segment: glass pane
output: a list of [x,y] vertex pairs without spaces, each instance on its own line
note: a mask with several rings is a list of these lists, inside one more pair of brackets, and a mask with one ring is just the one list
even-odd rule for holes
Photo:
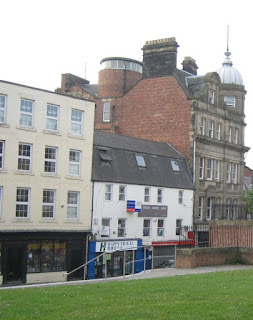
[[44,272],[53,271],[53,241],[42,241],[41,248],[41,271]]
[[54,254],[54,270],[57,271],[66,270],[66,241],[62,240],[57,240],[55,241]]
[[40,242],[32,242],[28,244],[27,249],[27,272],[29,273],[40,272]]

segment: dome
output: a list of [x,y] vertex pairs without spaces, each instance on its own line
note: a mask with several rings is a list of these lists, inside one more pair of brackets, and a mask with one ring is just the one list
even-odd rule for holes
[[221,81],[221,83],[228,84],[232,84],[243,85],[243,80],[241,75],[239,71],[232,66],[233,64],[230,58],[231,53],[228,51],[225,52],[226,57],[225,61],[223,63],[221,68],[217,70],[218,75],[219,74]]

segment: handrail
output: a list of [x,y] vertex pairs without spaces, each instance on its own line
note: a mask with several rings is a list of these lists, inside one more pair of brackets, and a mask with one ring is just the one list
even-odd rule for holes
[[[152,246],[150,245],[140,245],[142,246],[137,246],[122,250],[123,249],[118,249],[112,252],[113,251],[105,251],[96,257],[88,261],[80,266],[69,272],[64,273],[62,274],[67,276],[77,271],[82,268],[84,268],[90,263],[97,259],[105,254],[112,253],[119,251],[125,251],[132,250],[140,248],[152,248]],[[141,259],[137,260],[133,260],[136,262],[137,261],[148,260],[146,259]]]

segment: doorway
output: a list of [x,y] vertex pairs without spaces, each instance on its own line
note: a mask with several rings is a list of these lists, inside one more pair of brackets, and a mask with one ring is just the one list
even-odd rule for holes
[[23,278],[23,248],[21,247],[8,247],[7,250],[7,274],[6,276],[7,282],[22,282]]

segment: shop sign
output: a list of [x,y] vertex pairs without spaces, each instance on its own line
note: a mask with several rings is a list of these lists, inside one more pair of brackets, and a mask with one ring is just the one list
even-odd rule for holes
[[167,206],[155,205],[142,205],[141,208],[141,212],[138,213],[138,217],[167,217]]
[[118,241],[101,241],[96,242],[96,252],[113,252],[119,250],[117,251],[132,250],[137,250],[137,240],[122,240]]
[[140,212],[141,210],[141,201],[129,200],[127,200],[127,212]]

